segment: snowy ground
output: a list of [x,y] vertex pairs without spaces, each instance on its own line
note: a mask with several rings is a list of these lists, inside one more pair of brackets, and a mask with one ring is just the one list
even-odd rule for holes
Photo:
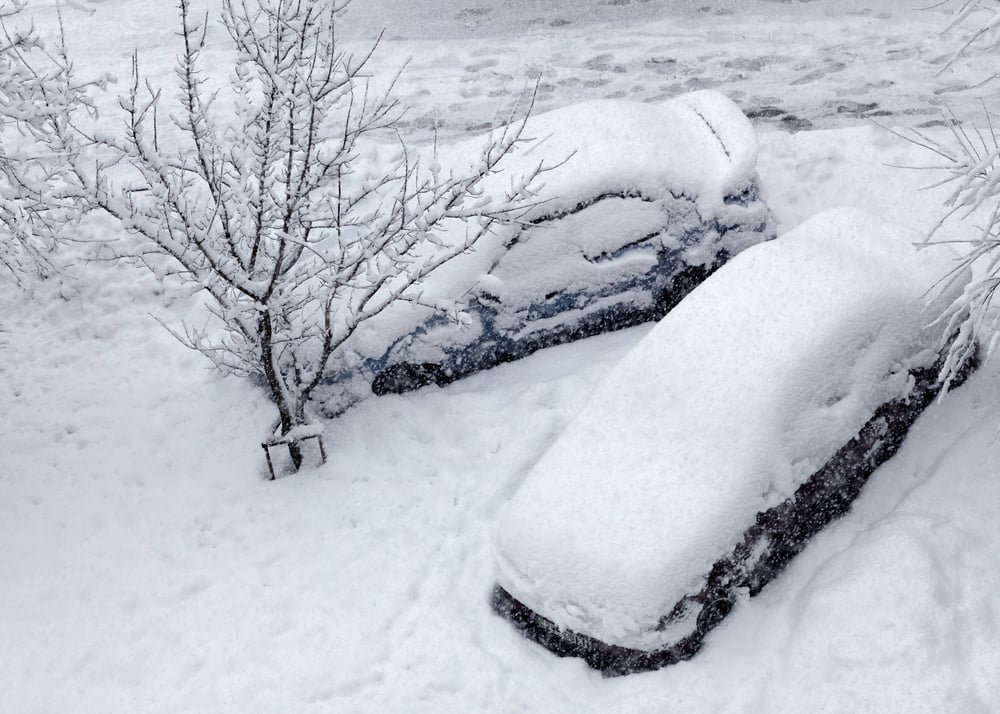
[[[265,483],[258,439],[272,415],[266,400],[245,383],[217,378],[148,316],[180,319],[188,303],[161,306],[147,280],[123,268],[84,266],[72,278],[39,286],[29,298],[0,289],[0,644],[0,713],[248,712],[1000,712],[1000,480],[1000,445],[994,439],[1000,395],[1000,362],[993,362],[922,418],[899,455],[877,473],[850,515],[826,530],[762,596],[739,606],[694,661],[645,675],[606,681],[576,660],[560,660],[522,639],[488,610],[493,573],[488,540],[500,506],[606,373],[648,328],[639,328],[548,351],[447,387],[370,401],[329,425],[330,464],[294,478]],[[784,230],[833,205],[856,205],[922,230],[937,216],[940,193],[918,191],[928,177],[889,167],[922,158],[912,149],[829,102],[875,103],[894,112],[886,121],[923,123],[931,114],[905,114],[943,96],[956,97],[960,111],[975,111],[974,93],[948,90],[981,79],[975,64],[935,77],[948,44],[931,33],[941,17],[911,12],[903,2],[677,3],[465,2],[383,0],[384,15],[368,12],[356,1],[356,33],[392,19],[385,62],[415,56],[402,93],[421,104],[414,117],[447,116],[442,133],[458,134],[485,121],[541,69],[544,108],[621,91],[646,99],[703,81],[730,93],[747,108],[773,105],[827,130],[786,132],[781,115],[761,119],[761,175]],[[170,4],[79,1],[65,11],[80,67],[122,69],[131,45],[146,48],[154,72],[169,76]],[[40,23],[52,19],[39,0]]]
[[[406,121],[418,139],[447,138],[480,132],[508,109],[514,97],[538,83],[539,111],[587,99],[614,97],[656,102],[696,89],[719,88],[762,124],[791,130],[852,125],[865,118],[919,125],[937,121],[946,106],[961,116],[982,116],[981,98],[990,96],[994,86],[977,86],[995,72],[989,57],[974,58],[957,68],[944,68],[957,43],[953,35],[941,36],[945,21],[942,9],[920,9],[936,3],[913,0],[482,0],[449,3],[439,0],[354,0],[345,14],[343,36],[361,53],[384,27],[385,35],[375,65],[386,78],[409,61],[396,92],[413,108]],[[171,3],[129,3],[118,0],[73,0],[64,12],[69,40],[78,57],[100,57],[99,67],[126,79],[132,51],[138,50],[143,71],[169,82],[177,46],[168,41],[176,25]],[[209,57],[225,67],[224,32],[211,22]],[[42,27],[53,27],[52,0],[33,0]],[[219,0],[193,0],[194,7],[212,9]]]

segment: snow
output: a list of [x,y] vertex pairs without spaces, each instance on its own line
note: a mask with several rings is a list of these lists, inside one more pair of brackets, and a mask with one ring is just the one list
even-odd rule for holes
[[[560,325],[578,324],[596,311],[613,307],[649,310],[670,276],[666,272],[688,265],[713,266],[721,254],[731,256],[773,235],[772,220],[760,198],[756,165],[758,147],[755,129],[736,105],[720,93],[708,90],[686,94],[658,105],[614,99],[585,102],[530,117],[524,126],[523,143],[503,162],[501,171],[483,182],[484,199],[497,198],[540,164],[550,167],[532,187],[533,205],[517,223],[498,228],[420,283],[420,304],[401,301],[362,326],[348,344],[355,365],[333,377],[337,383],[322,400],[331,413],[370,395],[370,379],[357,379],[358,372],[374,372],[401,361],[440,364],[448,355],[474,342],[495,339],[469,304],[500,302],[497,326],[508,339]],[[478,160],[485,140],[479,138],[435,147],[433,159],[447,170],[465,176],[465,163]],[[441,238],[446,246],[462,245],[469,227],[456,220]],[[456,302],[466,313],[441,325],[441,310],[428,307]],[[570,305],[552,306],[552,295],[565,296]],[[658,278],[653,272],[659,262],[670,264],[657,268],[665,274]]]
[[325,426],[321,423],[315,423],[296,426],[290,430],[287,434],[279,436],[273,436],[262,442],[267,446],[271,446],[296,442],[311,438],[321,437],[325,432]]
[[823,212],[777,240],[756,245],[730,261],[657,324],[608,375],[579,414],[531,472],[502,515],[496,537],[499,584],[520,601],[561,626],[611,644],[649,650],[671,644],[688,632],[657,631],[657,623],[686,595],[699,592],[712,565],[738,544],[758,513],[782,503],[859,431],[881,404],[906,397],[912,384],[908,372],[929,366],[936,360],[943,327],[927,323],[957,296],[954,289],[925,311],[925,293],[950,267],[951,250],[919,251],[914,245],[921,237],[853,209]]
[[[557,658],[522,638],[488,609],[494,574],[490,538],[502,506],[600,382],[649,329],[639,328],[549,350],[440,389],[371,400],[327,425],[328,464],[269,484],[259,442],[276,415],[259,390],[208,371],[148,315],[176,322],[194,307],[183,295],[155,295],[152,281],[124,266],[80,263],[68,279],[41,283],[27,296],[0,285],[0,673],[0,711],[17,713],[338,712],[726,712],[1000,712],[1000,528],[1000,444],[994,439],[1000,395],[1000,363],[993,361],[920,418],[899,454],[876,472],[849,515],[828,527],[760,596],[739,604],[694,660],[656,672],[607,681],[577,660]],[[986,76],[974,64],[936,75],[949,42],[936,36],[940,12],[914,13],[906,0],[791,2],[597,3],[469,0],[456,6],[431,0],[354,0],[357,30],[392,23],[384,64],[415,56],[399,88],[418,105],[409,119],[427,138],[436,115],[443,139],[488,121],[536,69],[549,82],[540,110],[620,92],[639,100],[691,83],[712,83],[744,108],[776,105],[824,130],[790,133],[781,115],[761,118],[759,172],[783,232],[833,205],[853,205],[921,231],[937,218],[942,191],[920,191],[931,177],[890,166],[925,163],[928,157],[836,107],[875,102],[895,113],[888,121],[921,123],[934,118],[933,102],[954,101],[960,113],[981,112],[977,97],[993,89],[955,91]],[[141,47],[144,66],[166,81],[172,75],[174,4],[76,0],[64,10],[78,65],[126,75],[131,47]],[[219,32],[214,27],[207,56],[219,57]],[[43,27],[52,4],[35,0]]]
[[[698,200],[700,209],[709,217],[718,212],[725,197],[747,190],[753,178],[758,151],[755,130],[737,106],[721,93],[707,90],[687,93],[665,102],[653,104],[615,99],[582,102],[533,116],[526,127],[525,138],[538,140],[513,156],[506,173],[518,176],[543,159],[549,164],[567,159],[562,169],[544,175],[545,189],[537,214],[544,215],[563,212],[575,206],[581,198],[610,193],[638,192],[656,195],[666,190]],[[480,141],[476,140],[454,146],[459,156],[468,156]]]
[[[482,286],[490,294],[498,297],[502,303],[519,308],[541,303],[553,289],[567,289],[572,292],[584,290],[593,285],[625,279],[631,274],[643,274],[655,266],[657,257],[652,250],[628,252],[628,247],[662,230],[665,225],[675,226],[662,202],[640,201],[624,197],[606,199],[576,214],[569,215],[542,227],[538,232],[538,240],[526,240],[515,244]],[[683,221],[681,230],[671,230],[676,235],[698,225],[690,220]],[[612,255],[627,253],[625,261],[608,260]]]
[[[580,103],[530,117],[523,135],[527,141],[502,164],[502,171],[485,184],[486,195],[499,194],[514,180],[530,173],[539,163],[556,168],[541,175],[537,187],[537,205],[524,217],[526,221],[556,217],[606,196],[643,196],[655,200],[688,198],[698,210],[697,221],[707,224],[717,220],[737,226],[766,224],[767,216],[760,204],[734,205],[726,200],[755,189],[758,146],[754,128],[734,103],[716,91],[693,92],[660,104],[607,100]],[[450,297],[467,292],[497,261],[496,251],[486,248],[454,261],[426,282],[425,294],[434,297]],[[607,220],[584,232],[568,230],[569,239],[580,246],[571,253],[612,250],[663,225],[663,215],[656,216],[660,225],[625,214],[621,234],[599,230],[607,227]],[[531,254],[517,261],[543,268],[567,262],[555,259],[563,253],[562,241],[549,239],[550,230],[542,230],[537,239],[525,241]],[[484,142],[479,138],[439,147],[440,161],[445,166],[457,166],[478,154]],[[735,231],[713,249],[725,248],[734,254],[761,237],[753,231]],[[489,241],[501,246],[511,241],[513,230],[499,231]],[[697,228],[685,225],[670,229],[670,235],[688,233]],[[514,303],[526,305],[531,298],[514,299]],[[459,240],[465,230],[456,225]],[[521,264],[509,270],[516,273]]]
[[[559,216],[604,196],[686,197],[696,203],[700,219],[706,223],[725,217],[735,224],[764,222],[760,206],[752,206],[739,215],[739,207],[728,208],[725,200],[755,188],[758,147],[754,128],[734,103],[716,91],[689,93],[658,105],[610,99],[581,103],[532,116],[524,129],[526,145],[512,154],[497,177],[486,185],[487,194],[498,193],[511,179],[528,174],[537,164],[557,167],[540,176],[536,206],[524,218],[528,220]],[[455,165],[476,152],[482,144],[481,138],[442,147],[445,165]],[[621,240],[596,231],[576,240],[591,251],[603,251],[600,241]],[[732,246],[734,253],[744,246],[737,243]]]
[[[408,128],[427,140],[478,135],[509,108],[512,97],[529,90],[539,78],[538,112],[593,99],[618,98],[657,103],[690,91],[714,87],[767,125],[781,128],[857,126],[859,118],[892,116],[911,125],[937,121],[946,106],[962,117],[982,117],[982,99],[991,97],[991,85],[978,86],[994,72],[988,55],[945,69],[955,47],[954,34],[941,36],[948,8],[906,0],[822,0],[783,2],[772,0],[679,0],[620,3],[601,0],[539,2],[535,0],[471,0],[447,5],[439,0],[359,0],[350,5],[340,30],[357,54],[367,49],[381,28],[386,30],[373,69],[387,78],[406,62],[397,86],[401,100],[412,107],[406,118]],[[70,45],[80,57],[98,56],[100,68],[127,80],[132,50],[139,48],[141,65],[158,84],[171,81],[176,47],[162,38],[177,28],[171,3],[124,3],[119,0],[79,0],[63,11]],[[205,59],[226,68],[225,30],[210,22]],[[31,4],[41,28],[55,27],[54,0],[34,0]],[[193,0],[194,15],[217,8],[219,0]]]

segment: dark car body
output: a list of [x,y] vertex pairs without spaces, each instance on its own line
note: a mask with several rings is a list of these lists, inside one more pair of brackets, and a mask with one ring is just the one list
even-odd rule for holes
[[774,235],[773,221],[762,199],[756,168],[757,146],[753,127],[734,104],[720,94],[706,90],[656,105],[610,100],[568,107],[531,118],[525,133],[539,142],[521,161],[570,159],[546,177],[537,208],[521,223],[504,228],[488,247],[476,247],[427,287],[441,299],[458,303],[460,315],[411,305],[400,306],[383,320],[375,320],[353,349],[352,360],[329,374],[321,405],[332,416],[368,394],[399,393],[428,384],[441,385],[483,369],[524,357],[539,349],[661,318],[686,294],[733,255]]

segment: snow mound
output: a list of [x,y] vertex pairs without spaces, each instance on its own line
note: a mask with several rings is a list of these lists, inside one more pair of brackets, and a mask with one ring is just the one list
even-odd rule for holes
[[782,503],[870,419],[878,406],[907,395],[913,383],[909,372],[935,363],[942,328],[930,319],[955,296],[945,293],[926,309],[925,292],[947,271],[949,255],[914,248],[918,235],[858,211],[844,209],[821,214],[778,240],[754,246],[727,264],[661,321],[607,377],[578,416],[531,471],[501,517],[494,544],[499,585],[518,600],[557,625],[614,645],[651,650],[677,635],[655,629],[660,621],[686,594],[699,590],[713,564],[734,546],[759,512]]

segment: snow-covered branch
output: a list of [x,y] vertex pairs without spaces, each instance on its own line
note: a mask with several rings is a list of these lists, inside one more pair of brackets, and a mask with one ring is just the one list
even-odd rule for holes
[[24,1],[0,2],[0,272],[5,272],[19,284],[30,274],[44,273],[52,268],[52,253],[62,231],[80,212],[80,195],[66,159],[78,150],[72,119],[75,112],[88,109],[87,84],[77,84],[61,38],[50,48],[43,42],[32,27],[19,27]]
[[[1000,175],[1000,144],[990,111],[984,109],[982,124],[964,123],[947,111],[943,118],[949,133],[941,139],[919,131],[899,135],[927,151],[934,159],[932,164],[921,168],[939,173],[935,186],[949,186],[943,214],[929,232],[928,242],[962,243],[965,247],[962,257],[938,285],[938,291],[973,276],[962,294],[939,319],[946,323],[945,339],[954,338],[940,378],[947,386],[981,342],[987,346],[986,355],[991,354],[1000,340],[1000,314],[993,303],[1000,281]],[[975,52],[995,51],[1000,41],[1000,9],[995,2],[980,0],[945,1],[956,6],[944,32],[961,32],[971,24],[973,28],[960,41],[946,68]],[[962,225],[952,230],[955,219]]]
[[[403,109],[388,91],[375,92],[367,75],[378,41],[357,57],[337,42],[336,21],[341,6],[327,0],[224,0],[221,18],[238,55],[229,84],[213,92],[201,67],[206,25],[192,17],[189,0],[178,0],[183,47],[177,65],[179,111],[165,112],[162,92],[144,82],[136,56],[129,88],[119,101],[127,119],[124,136],[103,138],[99,153],[107,159],[96,169],[78,161],[77,169],[94,205],[117,219],[137,239],[131,252],[152,268],[150,250],[174,264],[174,271],[210,295],[213,321],[174,334],[227,371],[258,378],[266,384],[278,408],[283,435],[303,426],[310,397],[360,326],[399,301],[421,301],[421,281],[503,225],[518,222],[535,203],[536,179],[549,168],[540,163],[498,191],[496,177],[504,162],[524,141],[524,121],[533,99],[484,143],[476,159],[443,168],[429,151],[408,147],[398,131]],[[296,442],[289,441],[293,462],[301,462]]]

